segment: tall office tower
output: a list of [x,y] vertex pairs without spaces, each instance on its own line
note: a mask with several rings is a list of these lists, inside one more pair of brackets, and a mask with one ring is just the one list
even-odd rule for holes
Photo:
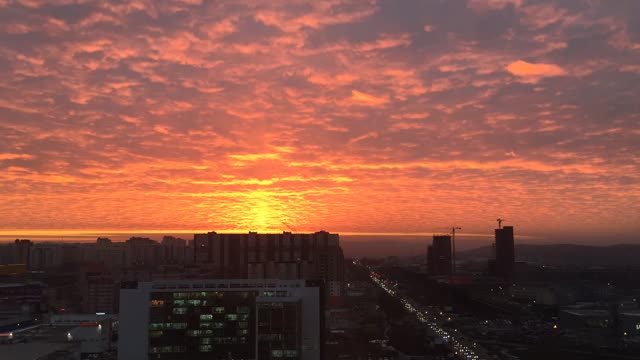
[[434,235],[432,244],[430,247],[430,253],[429,260],[432,262],[428,265],[432,275],[450,275],[452,267],[452,260],[451,235]]
[[281,359],[320,360],[322,355],[322,320],[320,288],[315,283],[301,280],[246,280],[210,280],[164,281],[124,283],[120,295],[120,314],[118,356],[119,360],[164,359],[176,360],[223,359]]
[[514,231],[513,226],[505,226],[495,230],[495,251],[496,255],[495,268],[496,275],[501,277],[510,278],[514,275],[515,269]]
[[214,232],[194,235],[194,263],[210,267],[215,276],[221,278],[292,279],[323,280],[325,284],[325,295],[330,296],[341,296],[344,291],[344,256],[339,244],[339,235],[322,231],[310,234],[294,234],[287,232],[276,234],[261,234],[254,232],[246,234],[219,234]]

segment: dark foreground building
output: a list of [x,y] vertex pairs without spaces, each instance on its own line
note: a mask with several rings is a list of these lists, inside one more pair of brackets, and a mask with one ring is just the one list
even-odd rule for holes
[[515,261],[514,238],[514,230],[513,226],[505,226],[495,230],[495,252],[496,256],[495,261],[495,274],[500,277],[509,278],[513,277],[515,270]]
[[452,258],[451,235],[434,235],[432,245],[429,246],[427,256],[428,260],[428,270],[430,275],[436,275],[440,276],[445,275],[451,275],[452,267]]
[[317,360],[321,359],[322,336],[321,289],[313,283],[300,280],[192,280],[188,281],[160,281],[123,284],[121,295],[120,330],[118,348],[118,360],[165,359],[174,360],[223,359],[250,360],[259,359],[284,359]]

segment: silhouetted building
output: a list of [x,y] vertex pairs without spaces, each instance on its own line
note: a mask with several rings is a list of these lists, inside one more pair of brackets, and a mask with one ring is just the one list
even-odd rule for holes
[[194,260],[196,264],[210,266],[214,275],[219,278],[288,279],[322,280],[325,285],[325,293],[329,296],[342,296],[344,292],[344,256],[339,244],[339,235],[322,231],[310,234],[294,234],[287,232],[276,234],[261,234],[254,232],[246,234],[219,234],[214,232],[194,235]]
[[321,359],[322,333],[321,289],[312,283],[301,280],[246,280],[212,280],[164,281],[124,283],[121,292],[120,327],[118,351],[118,358],[123,360],[144,359],[286,359],[317,360]]
[[111,245],[112,245],[112,243],[111,239],[107,238],[99,237],[96,241],[96,245],[99,247],[107,247]]
[[161,242],[161,244],[163,251],[163,264],[182,264],[185,262],[186,252],[186,240],[178,238],[171,236],[164,236]]
[[112,314],[117,312],[117,295],[118,289],[115,283],[112,273],[102,266],[98,265],[93,265],[86,269],[81,278],[80,284],[82,296],[82,311],[89,314],[100,313]]
[[24,240],[16,239],[14,243],[15,248],[14,249],[14,263],[19,264],[26,264],[28,268],[30,264],[30,255],[33,244],[31,240]]
[[428,268],[430,275],[450,275],[452,267],[452,260],[451,235],[434,235],[432,245],[429,246],[427,250]]
[[496,256],[495,261],[495,274],[500,277],[510,278],[514,275],[515,269],[514,231],[513,226],[505,226],[499,229],[495,229],[495,252]]
[[133,237],[126,241],[125,254],[127,266],[140,266],[153,267],[159,264],[162,259],[162,249],[159,243],[149,238]]
[[427,248],[427,270],[428,274],[434,274],[435,272],[435,261],[434,256],[433,249],[432,245],[428,245]]

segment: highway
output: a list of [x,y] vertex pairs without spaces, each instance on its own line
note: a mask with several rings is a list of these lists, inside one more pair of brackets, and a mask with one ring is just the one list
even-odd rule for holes
[[[393,282],[384,278],[370,267],[366,266],[369,272],[370,279],[388,294],[402,303],[407,312],[415,315],[418,321],[425,324],[430,331],[436,338],[436,342],[439,341],[450,345],[455,353],[460,359],[471,360],[479,360],[490,359],[485,350],[472,341],[466,338],[454,328],[452,332],[445,331],[442,326],[447,320],[447,316],[437,308],[433,307],[423,307],[411,299],[403,296],[397,289]],[[364,266],[355,261],[354,265]]]

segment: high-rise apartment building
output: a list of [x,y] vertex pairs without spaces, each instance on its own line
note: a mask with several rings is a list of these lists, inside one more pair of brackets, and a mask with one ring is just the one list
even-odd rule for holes
[[184,264],[186,255],[187,254],[186,250],[187,246],[186,240],[172,236],[164,236],[161,242],[163,259],[162,260],[162,264]]
[[151,267],[159,265],[163,259],[162,252],[162,248],[158,242],[148,238],[132,237],[125,242],[125,257],[127,266],[142,266]]
[[18,264],[26,264],[28,268],[30,264],[30,255],[33,244],[32,240],[24,240],[16,239],[14,243],[15,249],[14,262]]
[[514,275],[515,269],[514,231],[513,226],[505,226],[495,230],[495,252],[496,256],[495,261],[495,271],[496,275],[501,277],[510,278]]
[[434,235],[432,245],[428,247],[427,255],[428,261],[428,268],[431,275],[450,275],[452,268],[452,260],[451,235]]
[[326,295],[333,296],[341,296],[344,291],[344,256],[339,244],[339,235],[322,231],[310,234],[295,234],[288,232],[276,234],[261,234],[253,232],[246,234],[219,234],[214,232],[194,235],[194,263],[211,267],[213,274],[218,278],[287,279],[297,279],[320,280],[324,281]]
[[125,360],[158,359],[190,359],[235,359],[240,360],[267,359],[321,360],[322,330],[321,292],[316,283],[300,280],[244,280],[214,280],[164,281],[124,283],[120,295],[120,328],[118,350],[118,359]]

